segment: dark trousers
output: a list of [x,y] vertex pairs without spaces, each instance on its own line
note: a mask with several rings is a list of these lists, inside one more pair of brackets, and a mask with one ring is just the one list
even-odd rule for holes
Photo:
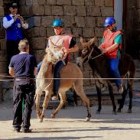
[[18,40],[16,41],[11,41],[7,40],[6,44],[7,48],[7,65],[9,66],[10,61],[12,56],[18,54],[19,53],[18,46],[19,41]]
[[[13,126],[15,129],[19,129],[21,128],[21,124],[23,123],[23,127],[24,129],[28,129],[30,126],[30,121],[32,109],[33,104],[34,100],[35,89],[35,85],[33,81],[27,80],[29,81],[24,80],[18,81],[15,80],[13,92],[13,109],[14,115],[13,122]],[[24,105],[23,107],[23,103],[24,101]]]
[[58,92],[58,91],[60,84],[60,73],[61,69],[65,66],[65,63],[63,61],[59,61],[55,64],[54,71],[54,78],[53,91],[55,96]]

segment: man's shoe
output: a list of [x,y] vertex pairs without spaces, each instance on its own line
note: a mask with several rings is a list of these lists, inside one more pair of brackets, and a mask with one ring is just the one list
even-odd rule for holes
[[23,132],[26,133],[31,133],[33,131],[30,129],[23,129]]
[[121,95],[122,94],[124,90],[122,85],[120,85],[118,89],[118,91]]

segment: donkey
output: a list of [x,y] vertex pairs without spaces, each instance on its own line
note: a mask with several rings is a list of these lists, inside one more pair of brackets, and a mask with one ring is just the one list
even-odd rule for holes
[[[39,72],[36,78],[36,88],[35,101],[37,117],[41,120],[39,121],[42,122],[43,121],[45,109],[47,108],[48,104],[49,101],[53,93],[52,89],[53,87],[53,72],[52,74],[53,68],[53,64],[55,64],[60,58],[56,56],[54,46],[53,44],[50,50],[50,47],[47,51],[47,54],[45,55]],[[60,110],[65,103],[66,99],[66,91],[70,89],[70,88],[74,88],[74,89],[76,92],[81,98],[83,102],[87,109],[87,116],[86,121],[89,121],[91,117],[90,106],[90,102],[85,93],[84,94],[83,83],[83,75],[80,69],[76,64],[72,63],[68,63],[67,65],[63,67],[60,73],[61,77],[59,91],[58,91],[60,98],[60,102],[57,108],[52,112],[51,116],[53,119]],[[43,108],[41,111],[40,106],[40,101],[41,97],[44,93],[45,95],[45,97],[43,103]],[[60,56],[61,53],[56,53]]]
[[[84,41],[84,40],[81,36],[80,41],[82,48],[81,55],[78,59],[82,61],[78,64],[81,65],[85,62],[88,61],[90,67],[91,67],[93,75],[96,79],[95,80],[95,84],[97,92],[98,100],[98,106],[97,113],[100,113],[102,107],[101,104],[101,97],[102,87],[106,84],[109,90],[109,94],[112,102],[113,107],[113,111],[116,115],[116,106],[113,93],[113,85],[112,87],[113,80],[107,79],[108,77],[111,78],[111,75],[110,75],[106,57],[102,54],[101,54],[100,50],[96,47],[94,43],[96,39],[97,38],[93,38],[88,41]],[[124,91],[122,95],[122,99],[119,101],[120,103],[118,110],[118,112],[120,112],[124,105],[124,103],[127,93],[129,93],[129,104],[128,111],[126,112],[131,113],[132,111],[132,105],[133,89],[134,79],[133,79],[135,75],[135,65],[133,60],[130,55],[126,54],[123,54],[121,58],[121,62],[120,63],[119,68],[121,75],[122,79],[123,78],[127,76],[127,87],[124,83],[123,85],[124,87]],[[106,80],[102,80],[103,77]]]

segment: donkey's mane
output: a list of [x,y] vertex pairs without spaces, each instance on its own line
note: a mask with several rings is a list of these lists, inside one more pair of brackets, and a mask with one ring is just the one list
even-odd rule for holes
[[93,56],[89,59],[89,63],[90,65],[94,70],[95,71],[101,75],[103,77],[110,77],[109,74],[110,76],[107,62],[107,58],[103,55],[99,56],[99,57],[94,59],[94,57],[95,57],[101,54],[101,52],[97,46],[96,45],[92,45],[91,48],[93,47],[94,49],[91,56]]

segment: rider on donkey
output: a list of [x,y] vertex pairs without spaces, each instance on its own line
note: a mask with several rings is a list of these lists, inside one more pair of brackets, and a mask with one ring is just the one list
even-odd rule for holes
[[114,18],[112,17],[108,17],[105,19],[104,26],[106,28],[103,34],[102,42],[100,46],[99,47],[99,48],[105,55],[107,57],[110,70],[111,75],[115,78],[115,83],[118,89],[118,92],[121,93],[123,92],[123,88],[121,79],[119,78],[121,78],[118,66],[119,66],[120,58],[120,51],[122,47],[122,34],[120,30],[117,30],[116,26],[116,22]]
[[[77,47],[76,42],[74,38],[70,35],[65,34],[64,31],[64,24],[62,20],[58,18],[56,19],[54,19],[52,23],[52,27],[53,27],[55,35],[50,37],[49,36],[48,45],[49,48],[51,44],[54,44],[57,48],[57,46],[61,41],[63,45],[63,48],[64,54],[63,58],[56,63],[54,69],[54,82],[53,87],[54,97],[53,95],[52,100],[56,100],[57,98],[58,91],[60,84],[60,72],[63,67],[68,63],[69,59],[68,54],[69,56],[69,53],[77,52],[78,50],[78,45]],[[46,49],[47,51],[47,48]]]

